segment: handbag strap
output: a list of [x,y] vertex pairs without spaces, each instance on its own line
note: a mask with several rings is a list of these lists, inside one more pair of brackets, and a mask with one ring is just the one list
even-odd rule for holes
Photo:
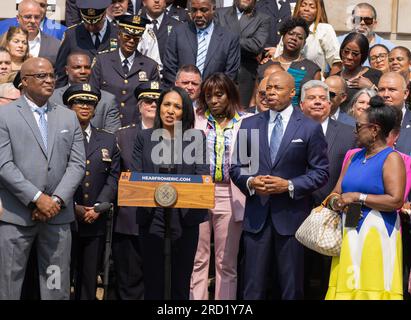
[[339,196],[339,194],[334,192],[334,193],[329,194],[322,202],[321,205],[322,207],[326,207],[327,205],[328,200],[332,197],[335,196]]

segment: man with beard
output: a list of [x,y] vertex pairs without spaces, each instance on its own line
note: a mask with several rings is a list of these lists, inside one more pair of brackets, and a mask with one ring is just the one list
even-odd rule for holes
[[163,61],[164,67],[164,81],[166,86],[172,86],[175,82],[177,71],[182,65],[189,64],[193,64],[197,66],[201,73],[203,79],[212,74],[218,72],[223,72],[234,81],[237,77],[237,73],[240,67],[240,48],[239,37],[220,25],[213,22],[215,7],[215,0],[191,0],[189,3],[192,21],[178,25],[172,30],[167,43],[166,50]]
[[257,56],[262,53],[267,42],[270,28],[270,17],[266,14],[255,10],[256,0],[234,0],[234,6],[216,9],[215,21],[224,27],[228,28],[232,32],[239,35],[240,39],[241,53],[241,63],[238,78],[240,93],[240,100],[242,105],[248,106],[252,95],[257,72],[258,63]]
[[[381,37],[374,31],[377,25],[377,14],[376,10],[373,6],[368,3],[358,3],[354,8],[352,12],[352,28],[351,32],[358,32],[362,34],[368,38],[370,48],[374,45],[379,44],[383,44],[390,50],[396,46],[392,42]],[[345,34],[338,37],[340,44],[342,43],[345,38],[348,34]],[[369,66],[368,60],[366,60],[363,66]]]

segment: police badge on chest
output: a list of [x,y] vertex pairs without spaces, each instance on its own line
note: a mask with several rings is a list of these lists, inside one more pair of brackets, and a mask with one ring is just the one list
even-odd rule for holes
[[105,148],[103,148],[101,149],[102,157],[102,161],[105,162],[112,162],[112,158],[111,160],[109,153],[109,150]]

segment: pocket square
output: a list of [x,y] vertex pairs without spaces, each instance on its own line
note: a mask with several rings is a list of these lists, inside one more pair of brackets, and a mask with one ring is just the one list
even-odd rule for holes
[[63,130],[62,129],[60,133],[66,133],[70,131],[66,129]]
[[301,139],[295,139],[290,142],[292,143],[301,143],[305,142]]

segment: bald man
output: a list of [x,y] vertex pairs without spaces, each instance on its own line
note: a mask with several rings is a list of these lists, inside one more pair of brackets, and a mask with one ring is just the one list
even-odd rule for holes
[[[239,136],[237,140],[237,158],[231,167],[230,174],[233,181],[247,197],[243,226],[244,248],[244,283],[243,298],[254,300],[266,299],[268,273],[275,270],[272,286],[280,293],[282,300],[303,299],[304,255],[303,247],[295,238],[295,233],[311,210],[311,193],[326,184],[329,175],[328,171],[327,144],[320,124],[304,116],[299,109],[293,108],[291,101],[295,94],[294,78],[286,72],[280,70],[269,77],[266,88],[268,110],[243,120],[240,129],[242,137],[245,133],[247,141]],[[254,169],[250,160],[244,161],[246,155],[256,151],[251,148],[258,148],[259,165],[257,171],[250,174],[247,168]],[[259,140],[252,135],[253,130],[259,130]]]
[[39,3],[33,0],[23,0],[19,5],[17,18],[19,26],[28,33],[29,54],[33,57],[43,57],[48,59],[53,64],[55,63],[60,44],[59,40],[42,32],[40,26],[44,13]]
[[[34,0],[39,4],[41,8],[41,13],[40,30],[46,34],[55,38],[61,40],[67,27],[59,23],[55,20],[47,18],[46,14],[47,10],[47,0]],[[7,19],[0,21],[0,35],[6,32],[12,26],[19,26],[18,20],[18,16]]]
[[3,215],[0,216],[0,299],[20,299],[21,290],[30,249],[36,238],[37,244],[37,253],[41,299],[69,299],[70,290],[69,279],[69,270],[71,243],[70,223],[74,221],[74,207],[72,198],[85,173],[85,159],[84,140],[80,126],[75,113],[62,106],[51,104],[47,101],[54,91],[55,80],[53,67],[48,60],[41,58],[31,58],[22,65],[21,72],[22,85],[24,94],[18,100],[0,108],[0,194],[4,207]]

